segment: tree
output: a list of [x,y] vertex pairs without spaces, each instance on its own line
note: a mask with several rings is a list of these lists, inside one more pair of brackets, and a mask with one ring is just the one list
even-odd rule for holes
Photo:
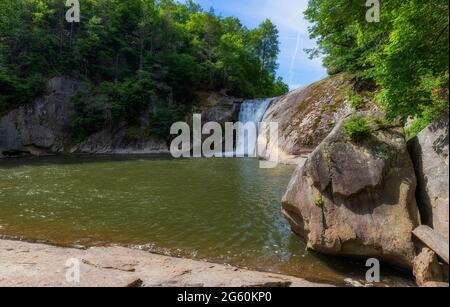
[[261,70],[264,70],[275,76],[275,72],[278,67],[277,60],[278,55],[280,51],[279,49],[278,30],[274,24],[269,20],[265,20],[259,27],[259,28],[249,32],[251,46],[255,53],[259,57],[261,64]]
[[235,18],[216,16],[213,11],[205,12],[194,1],[156,0],[84,0],[82,6],[81,22],[75,25],[65,22],[65,13],[67,9],[62,0],[1,0],[0,8],[0,113],[43,94],[48,77],[70,75],[81,79],[89,85],[76,102],[76,114],[74,125],[81,136],[86,136],[105,126],[125,122],[130,126],[138,126],[147,121],[140,119],[152,108],[175,110],[178,118],[180,112],[191,112],[199,91],[213,91],[226,90],[233,95],[247,98],[269,96],[284,90],[280,80],[276,79],[275,73],[278,50],[277,30],[273,24],[266,20],[253,34]]
[[449,34],[448,29],[449,21],[447,0],[428,1],[414,0],[405,1],[393,0],[383,2],[379,23],[368,23],[365,18],[367,9],[364,5],[364,1],[332,0],[310,0],[305,16],[314,24],[310,29],[311,37],[317,39],[319,48],[310,51],[313,56],[324,54],[324,62],[330,73],[345,72],[352,74],[361,88],[370,88],[375,86],[380,90],[376,100],[385,108],[389,118],[399,117],[405,119],[411,116],[418,119],[422,126],[430,121],[448,106],[448,45]]

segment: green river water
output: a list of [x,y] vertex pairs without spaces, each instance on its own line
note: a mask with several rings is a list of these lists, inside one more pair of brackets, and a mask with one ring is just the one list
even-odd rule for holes
[[[117,244],[136,247],[158,253],[233,265],[254,269],[293,275],[311,280],[343,285],[346,278],[363,280],[365,267],[363,263],[318,255],[305,250],[305,244],[291,232],[281,213],[280,202],[294,168],[281,165],[273,169],[260,169],[256,159],[182,159],[174,160],[167,157],[81,157],[55,157],[0,160],[0,235],[22,237],[34,240],[40,240],[59,245],[75,245],[92,246]],[[405,280],[400,273],[387,270],[383,276],[383,285],[401,285]]]

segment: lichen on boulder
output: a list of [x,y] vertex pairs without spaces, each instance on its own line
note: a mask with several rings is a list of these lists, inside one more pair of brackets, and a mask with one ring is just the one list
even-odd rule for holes
[[[284,214],[294,231],[307,241],[308,248],[331,255],[350,256],[368,258],[374,257],[398,266],[411,269],[415,253],[411,232],[419,223],[419,215],[415,199],[416,179],[413,166],[407,150],[403,127],[374,127],[371,135],[361,142],[355,142],[346,134],[343,127],[346,120],[342,120],[309,157],[304,166],[299,166],[294,173],[282,202]],[[319,196],[323,200],[321,206],[316,206],[315,201]]]
[[[266,144],[267,127],[260,131],[258,142],[260,148],[267,148],[257,153],[260,158],[272,161],[273,157],[277,157],[279,162],[287,162],[292,161],[297,162],[296,158],[312,152],[332,130],[337,123],[349,114],[355,111],[347,94],[349,90],[354,87],[354,83],[349,77],[342,74],[337,74],[326,78],[305,87],[300,88],[274,100],[264,115],[263,122],[268,123],[278,123],[278,140],[276,145]],[[378,107],[373,103],[369,97],[360,98],[364,100],[364,104],[357,111],[377,111]]]

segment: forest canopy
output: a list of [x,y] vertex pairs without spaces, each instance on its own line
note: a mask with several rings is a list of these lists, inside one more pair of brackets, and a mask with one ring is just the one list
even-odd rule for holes
[[411,128],[417,132],[448,107],[448,94],[449,62],[448,58],[449,30],[448,0],[435,0],[431,1],[417,0],[380,0],[380,9],[379,22],[368,22],[365,17],[369,9],[365,0],[310,0],[305,16],[313,25],[310,29],[311,37],[318,40],[319,49],[310,50],[312,56],[324,55],[324,63],[330,73],[346,72],[355,78],[360,89],[369,88],[377,91],[376,100],[386,109],[388,117],[416,118],[416,124]]
[[217,16],[213,10],[205,11],[193,1],[180,2],[169,0],[81,0],[81,23],[67,23],[65,0],[0,0],[0,113],[26,102],[43,93],[47,79],[54,76],[71,75],[89,83],[89,90],[75,98],[78,117],[74,120],[76,128],[84,135],[94,132],[107,122],[126,119],[131,125],[152,101],[158,101],[160,108],[151,115],[163,113],[173,116],[181,116],[196,100],[197,93],[203,91],[225,91],[230,95],[246,98],[277,96],[285,93],[288,89],[281,79],[276,77],[277,57],[279,52],[278,31],[272,21],[266,20],[257,29],[247,29],[237,18]]

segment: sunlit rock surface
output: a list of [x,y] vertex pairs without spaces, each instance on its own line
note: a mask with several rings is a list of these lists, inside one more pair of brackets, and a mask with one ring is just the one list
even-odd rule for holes
[[[253,287],[257,286],[268,287],[317,287],[323,285],[306,281],[298,278],[275,274],[250,271],[229,266],[152,254],[142,251],[120,247],[93,248],[85,250],[57,247],[46,245],[4,240],[0,240],[0,286],[4,287],[23,286],[55,287],[59,286],[80,287],[196,287]],[[70,270],[80,264],[80,277],[78,283]]]
[[[279,131],[279,136],[277,144],[269,142],[268,131],[268,126],[260,132],[258,142],[259,148],[261,148],[258,153],[259,157],[270,161],[277,160],[283,162],[296,164],[302,161],[301,157],[304,157],[315,149],[332,130],[337,122],[353,111],[351,106],[347,98],[347,91],[353,87],[352,82],[340,74],[325,78],[306,87],[295,90],[273,101],[263,118],[263,122],[268,123],[273,122],[278,123]],[[367,110],[376,111],[377,107],[366,97],[366,106],[361,111]]]
[[304,166],[299,166],[295,171],[283,200],[283,211],[294,232],[306,240],[309,248],[326,254],[367,258],[374,257],[401,267],[411,268],[415,253],[411,232],[419,223],[419,215],[415,199],[416,179],[413,166],[406,145],[403,128],[395,127],[384,129],[375,129],[371,137],[359,144],[351,141],[343,131],[343,120],[310,156]]
[[436,230],[448,240],[449,238],[449,133],[448,129],[449,119],[447,112],[438,120],[424,130],[408,144],[415,167],[418,180],[417,199],[419,207],[424,223]]

